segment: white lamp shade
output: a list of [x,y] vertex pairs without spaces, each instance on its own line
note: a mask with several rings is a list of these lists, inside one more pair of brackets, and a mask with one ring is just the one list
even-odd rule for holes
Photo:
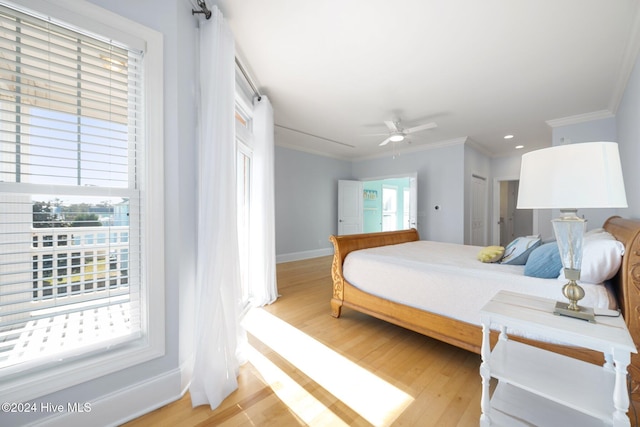
[[517,208],[526,209],[543,209],[616,208],[627,207],[627,203],[617,142],[588,142],[556,146],[527,153],[522,156]]

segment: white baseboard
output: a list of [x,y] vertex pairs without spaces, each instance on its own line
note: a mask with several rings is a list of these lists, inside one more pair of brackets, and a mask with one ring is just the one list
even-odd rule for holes
[[321,249],[313,250],[277,255],[276,258],[276,263],[280,263],[307,259],[325,256],[333,255],[333,248],[325,248]]
[[49,427],[83,427],[91,425],[99,426],[117,426],[177,400],[182,397],[180,369],[175,369],[161,375],[131,386],[112,394],[104,396],[95,401],[90,402],[89,411],[72,413],[66,412],[38,420],[37,425]]

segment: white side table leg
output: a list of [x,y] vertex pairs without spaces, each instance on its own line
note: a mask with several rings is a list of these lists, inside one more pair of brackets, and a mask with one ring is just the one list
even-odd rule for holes
[[507,341],[508,339],[506,326],[502,325],[500,326],[500,330],[499,339],[502,341]]
[[491,425],[490,416],[490,378],[491,380],[490,371],[490,366],[489,362],[490,354],[490,326],[483,320],[482,326],[483,334],[481,352],[482,362],[480,368],[480,373],[482,380],[481,413],[480,422],[480,427],[487,427]]
[[627,415],[627,412],[629,408],[629,400],[627,384],[627,368],[630,362],[630,357],[629,353],[621,354],[614,353],[613,357],[615,369],[615,381],[613,397],[613,401],[615,409],[613,416],[613,427],[626,427],[630,426],[630,421]]
[[605,359],[605,364],[604,362],[603,368],[608,371],[613,372],[614,370],[613,356],[609,353],[605,353],[604,355]]

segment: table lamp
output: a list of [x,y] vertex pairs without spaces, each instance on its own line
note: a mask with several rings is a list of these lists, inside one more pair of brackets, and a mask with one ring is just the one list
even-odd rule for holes
[[583,238],[586,221],[577,216],[577,208],[625,208],[627,203],[617,142],[589,142],[556,146],[527,153],[522,156],[517,208],[522,209],[559,209],[561,213],[560,217],[552,221],[567,283],[563,286],[563,294],[570,302],[557,302],[554,313],[590,321],[595,321],[593,309],[579,306],[578,301],[584,297],[584,290],[578,284],[582,260]]

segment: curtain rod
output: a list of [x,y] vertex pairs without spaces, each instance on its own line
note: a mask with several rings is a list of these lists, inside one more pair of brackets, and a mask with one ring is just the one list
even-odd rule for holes
[[199,14],[204,14],[204,15],[207,20],[211,18],[212,12],[207,8],[205,0],[197,0],[197,5],[200,9],[201,10],[196,10],[192,9],[192,15]]
[[248,73],[242,64],[242,63],[238,57],[236,55],[235,60],[236,66],[238,67],[245,79],[254,93],[254,95],[258,97],[258,101],[260,101],[262,96],[262,95],[253,82]]
[[[262,95],[253,82],[245,68],[240,61],[236,55],[235,62],[245,79],[254,93],[255,96],[257,96],[260,102]],[[198,6],[201,10],[192,9],[192,15],[199,14],[203,14],[207,20],[211,18],[212,12],[208,8],[206,4],[205,0],[196,0]]]

